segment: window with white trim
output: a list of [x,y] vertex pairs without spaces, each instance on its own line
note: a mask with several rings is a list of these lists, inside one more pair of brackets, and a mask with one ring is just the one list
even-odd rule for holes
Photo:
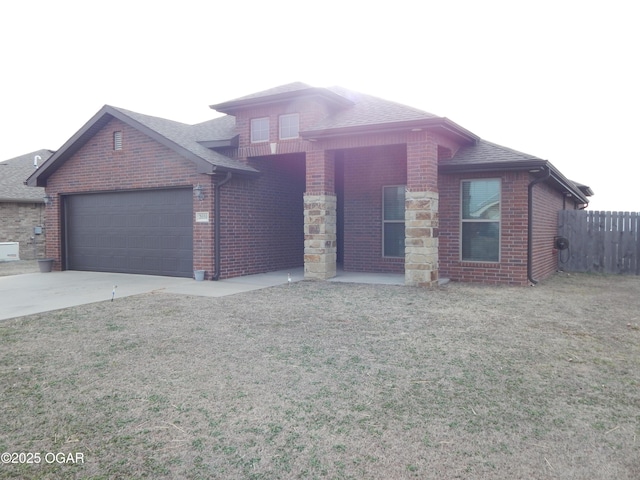
[[402,186],[383,186],[383,257],[404,257],[405,253],[405,192],[406,188],[403,184]]
[[251,119],[251,143],[265,142],[269,141],[269,117],[265,117],[261,118]]
[[291,139],[299,137],[299,114],[296,113],[292,114],[287,114],[279,116],[279,139]]
[[501,179],[477,179],[461,181],[462,208],[461,217],[461,260],[466,261],[489,262],[498,262],[500,255],[501,191]]

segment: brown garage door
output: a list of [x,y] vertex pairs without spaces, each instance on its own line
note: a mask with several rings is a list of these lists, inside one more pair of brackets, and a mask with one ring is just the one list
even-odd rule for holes
[[76,270],[129,273],[186,277],[193,276],[193,209],[191,189],[173,189],[169,190],[134,191],[72,195],[65,197],[65,252],[67,269]]

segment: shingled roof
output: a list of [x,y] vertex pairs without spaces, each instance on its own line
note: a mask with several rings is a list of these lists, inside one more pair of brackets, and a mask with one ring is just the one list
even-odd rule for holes
[[317,123],[299,132],[303,139],[314,140],[336,136],[366,134],[399,130],[434,130],[452,138],[462,146],[451,159],[445,160],[439,165],[439,173],[536,169],[549,168],[557,184],[586,201],[586,195],[593,194],[589,188],[566,179],[551,163],[546,160],[486,141],[448,119],[416,108],[339,87],[316,88],[301,82],[294,82],[210,106],[227,115],[194,125],[186,124],[106,105],[88,122],[41,168],[26,180],[29,186],[45,186],[47,178],[113,118],[117,118],[195,163],[200,173],[228,172],[254,174],[257,170],[216,150],[238,147],[238,137],[234,114],[247,108],[311,99],[327,106],[330,113]]
[[523,162],[531,162],[536,164],[544,160],[532,155],[528,154],[506,147],[485,140],[480,139],[475,144],[461,147],[452,159],[446,161],[444,165],[470,166],[474,165],[495,164],[499,164],[503,166],[510,163],[517,162],[518,165],[523,165]]
[[34,158],[39,157],[37,161],[39,168],[54,152],[46,149],[42,149],[7,160],[0,162],[0,202],[6,203],[10,202],[15,203],[43,203],[43,198],[45,193],[43,188],[31,188],[25,185],[25,181],[35,171]]
[[440,118],[436,115],[408,106],[376,97],[348,90],[341,87],[336,86],[328,89],[354,102],[351,107],[338,111],[307,131],[315,131],[369,125],[374,125],[401,122],[426,120]]
[[391,131],[395,129],[430,129],[437,130],[449,136],[453,136],[462,143],[472,143],[479,139],[476,135],[445,117],[441,117],[419,109],[377,97],[335,86],[324,90],[331,92],[347,101],[342,108],[338,109],[315,125],[309,127],[301,132],[301,137],[309,139],[363,133],[372,133],[378,131]]
[[312,87],[302,82],[295,82],[248,95],[232,100],[209,106],[211,108],[223,113],[232,114],[243,108],[284,102],[297,99],[303,97],[314,97],[327,104],[336,108],[343,108],[353,105],[349,99],[334,92],[329,89]]
[[480,140],[474,144],[461,147],[451,159],[439,161],[438,173],[463,173],[501,171],[529,171],[533,172],[548,168],[550,175],[549,181],[562,191],[570,193],[578,198],[584,203],[588,203],[587,196],[593,195],[593,191],[587,186],[579,184],[565,177],[552,163],[547,160],[484,140]]

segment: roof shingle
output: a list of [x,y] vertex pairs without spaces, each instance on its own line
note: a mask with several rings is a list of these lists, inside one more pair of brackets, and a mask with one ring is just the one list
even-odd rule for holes
[[29,202],[42,203],[45,192],[43,188],[33,188],[25,185],[25,180],[35,171],[34,162],[34,157],[39,156],[39,168],[53,153],[51,150],[43,149],[0,162],[0,203],[13,202],[22,203]]
[[438,118],[436,115],[408,106],[376,97],[356,92],[340,87],[330,87],[329,90],[353,102],[353,106],[338,111],[305,131],[311,132],[350,127],[377,125],[399,122],[417,121]]
[[253,168],[206,147],[197,142],[204,140],[211,140],[211,138],[203,138],[205,130],[207,133],[206,137],[210,137],[211,131],[224,136],[232,132],[231,121],[235,126],[235,120],[222,118],[210,120],[194,126],[166,119],[146,115],[115,107],[111,107],[172,142],[177,146],[210,163],[215,166],[237,171],[256,172]]

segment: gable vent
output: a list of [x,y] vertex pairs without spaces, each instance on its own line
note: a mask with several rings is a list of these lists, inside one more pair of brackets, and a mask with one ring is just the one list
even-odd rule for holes
[[113,135],[113,150],[118,151],[122,150],[122,132],[120,131],[115,131]]

